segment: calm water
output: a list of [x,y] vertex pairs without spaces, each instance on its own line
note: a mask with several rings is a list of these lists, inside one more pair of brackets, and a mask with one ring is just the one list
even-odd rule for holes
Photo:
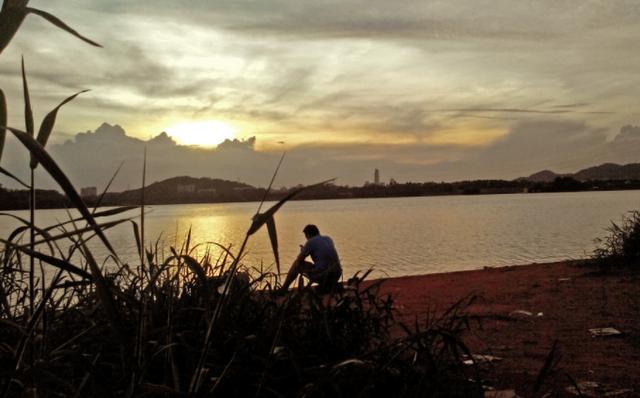
[[[398,276],[480,268],[487,266],[522,264],[585,257],[594,247],[594,239],[605,234],[605,228],[613,221],[619,221],[626,212],[640,207],[640,191],[431,197],[308,201],[287,203],[276,216],[282,262],[287,268],[297,253],[299,244],[305,243],[301,229],[308,223],[316,223],[321,231],[334,239],[347,275],[374,266],[378,275]],[[227,204],[167,205],[149,207],[147,219],[147,241],[154,241],[161,235],[163,245],[180,245],[191,226],[193,242],[215,241],[225,245],[239,246],[257,206],[256,202]],[[258,264],[262,261],[267,268],[274,263],[266,230],[261,230],[251,238],[246,263]],[[136,252],[131,225],[127,224],[108,231],[108,235],[121,257],[133,259]],[[63,209],[38,211],[37,224],[43,226],[68,217]],[[0,220],[0,230],[4,238],[18,223],[3,216]],[[92,242],[97,254],[105,254],[99,242]],[[28,212],[14,212],[26,218]]]

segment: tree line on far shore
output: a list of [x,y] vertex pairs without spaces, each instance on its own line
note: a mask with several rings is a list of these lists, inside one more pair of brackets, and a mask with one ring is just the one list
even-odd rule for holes
[[[629,190],[640,189],[640,180],[596,180],[582,181],[566,176],[560,176],[549,182],[536,182],[525,179],[509,180],[478,180],[451,182],[430,182],[418,183],[414,182],[383,184],[366,184],[362,186],[353,186],[329,184],[298,196],[299,200],[365,198],[427,196],[450,195],[468,195],[588,191]],[[265,189],[236,182],[205,178],[177,177],[152,184],[146,192],[146,204],[214,203],[259,201],[265,196]],[[120,192],[109,192],[103,195],[84,197],[85,202],[89,205],[94,205],[99,201],[104,206],[114,206],[136,204],[139,199],[139,189]],[[6,189],[0,185],[0,210],[20,210],[29,208],[29,190]],[[55,190],[37,190],[36,199],[38,208],[61,208],[70,207],[65,196]],[[273,191],[267,195],[267,199],[275,201],[297,187],[291,187]]]

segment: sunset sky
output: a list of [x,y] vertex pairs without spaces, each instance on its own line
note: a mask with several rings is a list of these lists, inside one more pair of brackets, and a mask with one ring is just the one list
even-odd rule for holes
[[[384,181],[393,176],[397,181],[458,180],[473,178],[513,178],[545,169],[566,172],[608,161],[623,162],[640,161],[640,119],[640,50],[640,3],[636,0],[494,0],[400,1],[376,0],[304,1],[294,0],[138,1],[125,0],[32,0],[30,5],[51,12],[82,33],[104,45],[104,49],[91,47],[36,17],[30,16],[0,59],[0,85],[8,95],[11,126],[23,127],[19,55],[24,53],[37,120],[68,95],[85,88],[92,89],[62,109],[50,148],[78,183],[100,185],[123,159],[129,168],[116,187],[131,185],[127,175],[139,169],[143,142],[163,134],[154,141],[159,150],[150,150],[150,174],[156,179],[185,174],[236,179],[264,186],[282,150],[289,151],[279,183],[289,185],[338,176],[338,183],[358,185],[372,178],[374,166],[380,168]],[[2,161],[20,175],[21,155],[13,152]],[[131,140],[119,129],[104,125],[101,134],[75,134],[95,130],[104,122],[122,127]],[[86,152],[103,147],[100,164]],[[222,139],[238,139],[216,148]]]

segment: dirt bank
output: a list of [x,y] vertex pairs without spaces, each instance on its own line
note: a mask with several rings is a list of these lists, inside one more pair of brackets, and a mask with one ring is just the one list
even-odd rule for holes
[[[640,272],[603,273],[594,268],[582,266],[575,262],[549,263],[430,275],[386,279],[381,292],[393,294],[401,319],[413,325],[415,317],[424,321],[429,311],[442,312],[463,297],[474,294],[477,298],[465,312],[470,316],[471,331],[465,335],[465,340],[474,353],[496,355],[500,360],[483,366],[483,375],[493,385],[501,389],[514,389],[522,396],[530,396],[533,384],[555,340],[558,339],[559,361],[545,383],[543,391],[561,391],[563,397],[573,378],[576,382],[597,382],[600,386],[599,397],[616,390],[622,396],[640,396],[640,279]],[[612,327],[622,332],[620,336],[592,337],[588,329]],[[622,395],[621,389],[634,389]],[[589,384],[580,384],[585,391]]]

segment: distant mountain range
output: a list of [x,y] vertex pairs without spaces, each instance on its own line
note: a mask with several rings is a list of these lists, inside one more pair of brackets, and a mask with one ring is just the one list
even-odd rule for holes
[[554,181],[558,177],[569,177],[582,182],[588,181],[611,180],[640,180],[640,163],[633,163],[624,165],[620,165],[613,163],[605,163],[598,166],[590,167],[579,171],[575,173],[561,174],[556,173],[550,170],[544,170],[533,174],[527,177],[523,177],[518,179],[534,182],[539,182],[546,183]]

